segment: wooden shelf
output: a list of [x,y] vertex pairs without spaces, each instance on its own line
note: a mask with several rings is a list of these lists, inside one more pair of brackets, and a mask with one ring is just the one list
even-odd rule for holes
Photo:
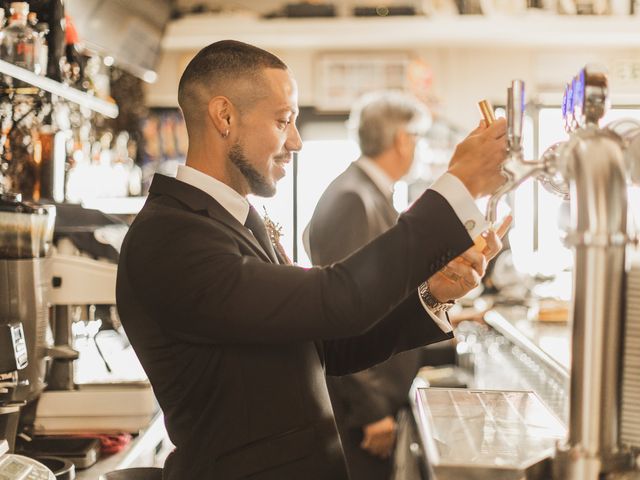
[[163,39],[163,49],[167,51],[196,50],[221,39],[234,39],[258,45],[264,48],[289,50],[304,49],[340,50],[351,49],[386,49],[442,47],[502,47],[635,48],[640,47],[640,16],[565,16],[546,14],[530,14],[519,17],[491,16],[470,16],[358,18],[279,19],[267,20],[244,16],[203,14],[185,17],[170,23]]
[[4,60],[0,60],[0,72],[22,81],[72,102],[80,105],[110,118],[116,118],[119,112],[116,104],[105,101],[81,91],[43,76],[38,75],[26,69],[17,66]]

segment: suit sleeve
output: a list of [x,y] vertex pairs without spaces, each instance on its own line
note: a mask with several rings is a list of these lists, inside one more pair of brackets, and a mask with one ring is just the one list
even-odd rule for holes
[[[398,325],[406,320],[400,316],[407,313],[405,308],[400,308],[374,327],[363,337],[356,337],[342,341],[326,341],[323,347],[332,401],[340,403],[346,422],[353,427],[359,427],[381,419],[389,415],[394,415],[398,408],[397,401],[388,394],[391,373],[380,364],[373,368],[366,368],[388,358],[393,353],[385,349],[384,345],[389,340],[397,341]],[[382,233],[379,229],[371,228],[362,196],[355,189],[335,192],[327,191],[318,203],[309,227],[310,253],[314,265],[328,265],[340,260],[364,245],[376,235]],[[362,367],[367,369],[345,376],[344,366],[350,366],[354,371]],[[422,322],[431,325],[431,319],[422,311]],[[438,332],[432,331],[437,337],[429,336],[430,341],[441,336]],[[417,309],[417,319],[421,315]]]
[[427,315],[420,303],[417,295],[411,294],[372,328],[357,337],[344,338],[324,341],[323,346],[327,375],[343,375],[350,374],[366,369],[384,361],[396,354],[422,346],[452,338],[454,334],[443,332]]
[[395,395],[390,395],[387,386],[389,373],[380,363],[388,359],[395,354],[428,344],[452,338],[452,333],[445,333],[431,321],[420,305],[416,295],[410,295],[397,307],[363,336],[324,342],[323,349],[327,374],[335,377],[330,380],[332,399],[341,402],[348,413],[345,418],[351,426],[358,427],[395,414],[400,406]]
[[[308,269],[266,263],[256,257],[243,255],[233,235],[210,218],[167,208],[159,215],[141,214],[129,231],[121,252],[119,275],[126,275],[127,296],[133,298],[169,333],[190,342],[255,344],[343,338],[364,334],[386,316],[425,279],[440,269],[450,260],[471,246],[472,240],[443,196],[428,190],[400,219],[396,226],[343,261],[329,267]],[[118,289],[118,298],[125,294]]]

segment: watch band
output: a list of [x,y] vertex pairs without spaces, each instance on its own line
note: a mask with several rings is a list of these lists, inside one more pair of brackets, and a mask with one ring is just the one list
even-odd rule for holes
[[432,294],[429,287],[428,281],[425,281],[418,287],[418,291],[421,297],[425,304],[431,311],[435,313],[446,312],[454,305],[455,301],[443,302],[439,302]]

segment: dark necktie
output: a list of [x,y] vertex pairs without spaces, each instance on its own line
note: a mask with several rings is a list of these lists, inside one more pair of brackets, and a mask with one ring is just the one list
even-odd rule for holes
[[250,206],[248,217],[245,222],[245,226],[250,229],[252,233],[265,252],[271,259],[273,263],[278,263],[278,261],[272,244],[270,240],[263,220],[253,206]]

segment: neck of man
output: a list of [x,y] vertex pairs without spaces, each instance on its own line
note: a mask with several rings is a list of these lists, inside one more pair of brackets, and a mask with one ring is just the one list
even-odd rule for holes
[[224,183],[233,189],[241,195],[245,197],[251,192],[248,184],[245,178],[235,165],[228,160],[227,152],[223,145],[210,144],[206,142],[201,142],[189,143],[188,151],[186,161],[186,165],[199,171]]
[[376,156],[371,158],[395,183],[405,174],[399,171],[400,162],[396,154],[393,150],[389,149]]

